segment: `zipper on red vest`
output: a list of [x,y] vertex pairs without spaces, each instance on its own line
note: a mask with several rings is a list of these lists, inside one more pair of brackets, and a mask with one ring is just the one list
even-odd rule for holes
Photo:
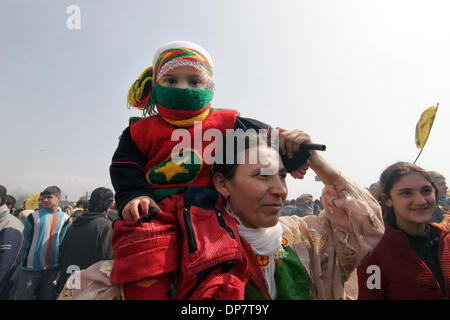
[[224,218],[222,213],[217,209],[215,207],[215,213],[218,220],[220,226],[225,229],[232,239],[235,239],[235,236],[233,231],[232,228],[227,225]]
[[191,216],[190,212],[190,208],[186,207],[184,210],[183,215],[186,232],[187,236],[189,253],[193,253],[198,250],[197,249],[197,244],[195,232],[193,228]]

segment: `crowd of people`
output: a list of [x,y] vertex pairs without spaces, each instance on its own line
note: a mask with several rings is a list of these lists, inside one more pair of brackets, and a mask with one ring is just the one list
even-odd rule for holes
[[102,259],[112,259],[113,255],[111,246],[112,224],[118,218],[117,213],[113,207],[114,200],[113,191],[108,188],[100,187],[92,191],[89,202],[81,200],[70,210],[63,210],[60,206],[61,190],[56,186],[49,186],[40,193],[38,207],[34,210],[26,210],[20,207],[12,211],[7,202],[7,188],[0,184],[0,299],[35,300],[56,300],[68,277],[74,271],[81,270]]
[[[211,108],[211,102],[215,86],[212,70],[212,57],[201,47],[185,40],[164,44],[156,53],[153,62],[132,85],[128,94],[128,104],[144,111],[144,118],[131,119],[121,136],[110,166],[110,176],[115,192],[103,187],[93,190],[89,201],[74,208],[67,206],[60,207],[61,191],[58,186],[50,186],[41,191],[38,210],[14,212],[14,200],[0,185],[0,298],[24,300],[86,299],[167,300],[318,299],[329,300],[352,299],[447,299],[450,288],[450,217],[445,177],[405,162],[393,163],[381,173],[379,181],[365,189],[330,165],[318,150],[303,148],[312,143],[311,136],[300,130],[276,129],[257,120],[243,117],[235,110]],[[302,180],[308,170],[313,170],[325,187],[319,200],[308,193],[287,202],[286,175]],[[211,140],[196,141],[199,136],[215,136],[213,161],[206,162]],[[194,148],[179,149],[178,141],[172,141],[174,133],[186,137]],[[271,143],[274,135],[278,143]]]
[[[80,200],[73,208],[59,207],[61,190],[55,186],[51,186],[40,192],[39,207],[33,211],[15,207],[14,197],[7,194],[7,189],[0,185],[0,251],[8,245],[8,253],[0,252],[0,299],[19,299],[32,300],[56,299],[63,289],[69,276],[75,271],[83,270],[100,261],[113,259],[114,255],[111,243],[113,228],[113,222],[119,219],[118,212],[114,207],[114,195],[112,190],[102,187],[93,190],[89,201]],[[406,163],[398,163],[386,168],[379,181],[366,189],[378,200],[382,208],[386,230],[383,237],[371,255],[357,267],[358,294],[346,298],[373,299],[409,299],[442,298],[447,296],[449,279],[448,274],[449,263],[448,240],[445,236],[450,227],[449,201],[445,176],[433,171],[427,172],[416,166]],[[435,196],[436,204],[429,220],[413,224],[408,219],[418,219],[415,217],[401,216],[401,205],[393,204],[414,193],[415,183],[406,181],[406,186],[397,186],[393,179],[404,182],[401,177],[410,175],[419,179],[423,177],[418,193],[424,195],[424,203],[432,203]],[[311,194],[301,194],[297,199],[287,200],[279,213],[280,217],[296,216],[300,218],[307,216],[318,216],[323,210],[323,198],[315,200]],[[366,271],[370,265],[380,266],[379,288],[368,288],[367,280],[371,274]],[[410,226],[422,226],[423,229],[415,230]],[[386,194],[391,194],[390,200],[386,202]],[[392,189],[402,191],[392,195]],[[408,250],[401,255],[398,250]],[[418,290],[408,290],[414,286]],[[389,281],[394,278],[402,281]],[[398,265],[405,265],[398,270]],[[440,245],[443,249],[438,251]]]
[[314,199],[313,195],[305,193],[294,199],[286,200],[280,212],[280,216],[285,216],[296,215],[300,217],[311,215],[317,215],[323,208],[322,204],[320,199]]

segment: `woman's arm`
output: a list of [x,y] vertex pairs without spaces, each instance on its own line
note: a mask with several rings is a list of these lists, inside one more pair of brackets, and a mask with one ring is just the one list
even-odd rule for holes
[[317,216],[308,216],[301,218],[294,216],[281,218],[285,233],[290,239],[294,249],[305,266],[309,269],[313,287],[312,296],[319,299],[336,299],[345,298],[344,285],[354,271],[372,252],[384,234],[384,226],[379,204],[366,189],[357,185],[344,177],[320,156],[314,152],[310,159],[311,167],[325,184],[322,199],[324,210]]
[[327,162],[317,151],[313,150],[309,159],[310,163],[310,168],[315,172],[322,182],[326,185],[334,185],[338,181],[340,177],[340,173]]

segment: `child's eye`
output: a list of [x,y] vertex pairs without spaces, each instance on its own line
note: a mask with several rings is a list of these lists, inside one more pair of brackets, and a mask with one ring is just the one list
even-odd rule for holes
[[176,84],[176,79],[167,77],[168,78],[166,78],[162,81],[167,84],[174,85],[172,84]]
[[409,191],[404,191],[400,192],[400,195],[403,196],[407,196],[411,195],[411,192]]
[[286,173],[282,173],[279,175],[282,180],[285,180],[287,176],[287,174]]
[[189,80],[189,84],[192,86],[197,87],[195,86],[199,86],[203,84],[202,80],[198,78],[193,78]]

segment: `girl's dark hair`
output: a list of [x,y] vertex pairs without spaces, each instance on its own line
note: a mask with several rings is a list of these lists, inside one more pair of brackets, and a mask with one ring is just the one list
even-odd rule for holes
[[386,225],[395,225],[396,221],[394,212],[392,207],[386,206],[381,194],[385,194],[386,198],[391,198],[391,190],[394,184],[399,181],[402,177],[412,172],[416,172],[423,175],[426,180],[432,185],[435,191],[436,199],[437,202],[437,188],[434,183],[433,179],[428,172],[421,168],[413,164],[406,162],[398,162],[391,165],[385,169],[382,173],[378,184],[375,193],[375,197],[379,202],[381,206],[383,214],[383,218]]
[[93,212],[104,212],[110,207],[114,200],[114,196],[113,192],[109,189],[104,187],[99,187],[94,190],[91,194],[91,196],[88,205],[88,211]]

